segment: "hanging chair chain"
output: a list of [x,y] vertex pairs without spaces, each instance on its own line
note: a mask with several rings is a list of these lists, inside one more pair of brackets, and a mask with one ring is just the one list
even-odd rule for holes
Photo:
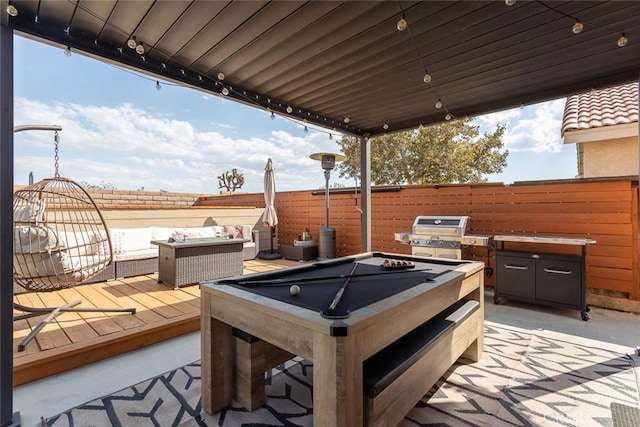
[[58,131],[55,131],[54,139],[55,143],[55,147],[54,151],[55,153],[54,157],[55,163],[55,173],[54,175],[57,179],[60,175],[58,170],[59,166],[59,136]]

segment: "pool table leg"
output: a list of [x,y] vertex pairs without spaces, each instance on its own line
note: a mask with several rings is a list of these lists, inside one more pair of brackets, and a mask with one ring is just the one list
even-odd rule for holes
[[206,293],[202,293],[201,302],[201,369],[202,375],[201,384],[202,404],[205,411],[211,414],[217,413],[232,403],[233,393],[234,351],[234,345],[231,326],[212,318],[210,314],[211,296]]
[[342,337],[333,337],[321,334],[315,334],[313,345],[313,376],[314,386],[313,391],[314,427],[328,427],[332,426],[343,427],[355,427],[363,425],[363,400],[362,385],[363,381],[362,362],[358,335]]

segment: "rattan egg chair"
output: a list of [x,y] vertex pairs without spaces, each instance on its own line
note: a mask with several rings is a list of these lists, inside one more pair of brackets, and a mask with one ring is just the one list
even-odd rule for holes
[[[13,279],[16,284],[30,292],[52,292],[86,283],[106,269],[114,261],[108,229],[102,214],[94,201],[85,189],[73,180],[59,176],[57,166],[58,140],[56,136],[56,173],[54,178],[45,179],[14,192],[13,210],[14,218],[14,232]],[[126,312],[135,313],[135,308],[74,308],[82,301],[78,299],[61,306],[40,308],[24,306],[14,301],[14,309],[26,313],[14,316],[14,321],[45,314],[49,314],[17,347],[21,352],[44,326],[63,311],[90,312]]]

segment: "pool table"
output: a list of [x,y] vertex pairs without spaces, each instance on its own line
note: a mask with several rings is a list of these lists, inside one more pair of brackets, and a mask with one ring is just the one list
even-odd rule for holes
[[[371,356],[462,298],[479,300],[483,308],[484,264],[480,262],[417,257],[390,253],[365,253],[269,272],[242,276],[201,283],[202,408],[210,413],[216,413],[230,404],[234,396],[234,340],[231,328],[240,329],[288,352],[313,362],[314,394],[314,426],[358,426],[363,424],[362,362]],[[406,261],[414,264],[397,270],[385,268],[383,264],[385,259]],[[482,350],[483,340],[481,335],[470,348],[478,357]],[[347,281],[344,291],[332,311],[328,308]],[[301,289],[297,295],[292,294],[290,287],[295,284]]]

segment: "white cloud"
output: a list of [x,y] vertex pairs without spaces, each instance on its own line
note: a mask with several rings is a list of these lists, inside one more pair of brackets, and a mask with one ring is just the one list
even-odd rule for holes
[[[560,131],[563,111],[565,103],[565,98],[556,100],[524,108],[519,121],[515,122],[513,126],[508,126],[504,136],[505,147],[512,151],[558,152],[562,149],[563,143],[560,135]],[[524,118],[527,116],[532,118]]]
[[[24,98],[16,98],[15,107],[16,123],[57,124],[62,126],[60,149],[60,173],[77,181],[97,185],[108,183],[120,189],[135,189],[143,187],[149,190],[183,191],[215,194],[219,191],[217,176],[236,167],[246,178],[242,191],[261,192],[265,164],[269,156],[273,159],[279,191],[305,188],[316,188],[323,183],[323,173],[319,165],[308,157],[311,153],[321,151],[337,151],[336,139],[329,140],[328,134],[317,132],[302,133],[298,136],[280,130],[272,131],[267,137],[235,138],[216,132],[199,130],[193,123],[152,114],[129,103],[112,107],[72,103],[51,105]],[[53,174],[53,139],[51,133],[25,132],[16,141],[15,171],[16,183],[25,183],[30,170],[38,180]],[[52,156],[47,158],[47,147]]]

